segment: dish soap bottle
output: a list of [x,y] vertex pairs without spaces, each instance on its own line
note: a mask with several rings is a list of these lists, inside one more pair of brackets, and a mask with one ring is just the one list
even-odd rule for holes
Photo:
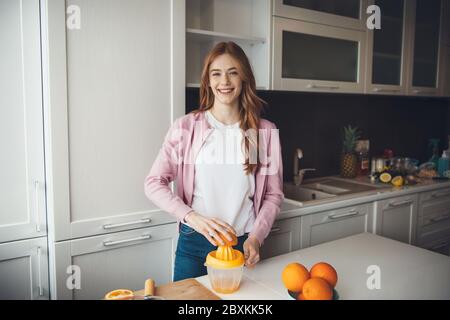
[[438,172],[440,177],[444,177],[447,170],[449,170],[449,154],[448,150],[444,150],[441,158],[439,158],[438,163]]

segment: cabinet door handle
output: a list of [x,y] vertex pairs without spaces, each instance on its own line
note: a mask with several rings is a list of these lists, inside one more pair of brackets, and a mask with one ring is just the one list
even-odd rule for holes
[[338,86],[328,86],[312,84],[311,83],[307,85],[306,88],[311,89],[332,89],[337,90],[335,89],[340,89],[340,87]]
[[442,243],[441,243],[435,246],[431,247],[431,250],[435,250],[443,248],[447,246],[449,244],[446,242]]
[[359,211],[352,209],[346,213],[340,214],[329,215],[328,218],[331,219],[336,219],[344,217],[352,216],[360,214],[359,213]]
[[397,207],[407,205],[413,204],[411,203],[414,201],[408,200],[404,201],[396,202],[390,202],[388,206],[393,207]]
[[413,89],[413,93],[420,94],[435,94],[435,92],[433,91],[427,91],[415,89],[414,91]]
[[143,236],[128,239],[113,241],[105,241],[104,240],[103,245],[107,247],[130,242],[137,241],[139,241],[151,239],[151,235],[141,235]]
[[38,247],[37,249],[38,267],[38,286],[39,296],[43,296],[44,295],[43,292],[42,282],[41,275],[41,247]]
[[377,92],[391,92],[393,93],[398,92],[401,90],[395,89],[388,89],[378,88],[376,87],[372,89],[374,90],[372,91]]
[[431,197],[436,198],[442,197],[445,196],[450,195],[450,192],[448,191],[444,191],[446,192],[439,192],[433,193]]
[[272,228],[270,231],[270,233],[272,233],[276,232],[281,231],[281,228],[279,227],[274,227],[276,228]]
[[41,232],[41,227],[39,209],[39,181],[37,180],[34,181],[35,193],[35,206],[36,224],[36,230],[37,232]]
[[152,222],[151,218],[142,218],[144,219],[139,219],[139,220],[122,223],[112,224],[107,224],[103,225],[103,229],[107,230],[110,229],[126,226],[137,224],[150,223]]
[[436,218],[432,218],[431,217],[430,222],[437,222],[445,220],[450,218],[450,215],[444,215]]

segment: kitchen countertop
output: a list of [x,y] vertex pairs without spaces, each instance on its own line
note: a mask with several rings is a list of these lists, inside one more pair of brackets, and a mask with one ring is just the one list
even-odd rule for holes
[[376,189],[354,193],[339,195],[335,197],[324,199],[305,202],[299,202],[285,197],[282,205],[280,214],[278,215],[277,220],[315,213],[358,204],[376,201],[388,198],[401,196],[421,192],[429,191],[442,188],[450,187],[450,180],[441,180],[423,179],[420,183],[413,185],[408,185],[400,187],[396,187],[389,184],[377,183],[371,182],[369,178],[363,176],[352,179],[345,179],[338,176],[331,176],[314,179],[304,180],[303,185],[314,183],[328,178],[340,180],[346,182],[357,183],[374,187]]
[[[281,281],[281,274],[284,267],[291,262],[299,262],[309,269],[316,263],[322,261],[327,262],[334,266],[338,273],[338,282],[336,288],[341,300],[378,299],[450,299],[450,257],[369,233],[363,233],[325,243],[261,261],[253,270],[245,268],[240,290],[232,294],[216,294],[224,300],[239,300],[243,299],[258,300],[270,300],[291,299]],[[380,288],[369,289],[367,285],[374,272],[369,269],[379,267],[380,281]],[[212,290],[207,276],[195,278],[208,288]]]

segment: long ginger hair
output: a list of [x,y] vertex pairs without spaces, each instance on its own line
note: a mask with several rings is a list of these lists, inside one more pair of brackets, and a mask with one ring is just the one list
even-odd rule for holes
[[[215,96],[210,86],[209,75],[210,67],[213,61],[219,56],[225,54],[229,54],[238,64],[238,69],[242,82],[242,89],[239,98],[239,108],[240,128],[245,133],[249,129],[254,129],[255,135],[243,135],[243,143],[245,146],[245,161],[244,166],[246,174],[252,173],[259,162],[259,158],[258,131],[261,111],[266,102],[257,96],[256,91],[256,84],[254,75],[249,61],[245,53],[240,46],[233,42],[220,42],[209,52],[205,59],[201,76],[200,91],[200,107],[192,112],[194,113],[206,111],[213,107]],[[249,150],[253,150],[257,158],[250,162]]]

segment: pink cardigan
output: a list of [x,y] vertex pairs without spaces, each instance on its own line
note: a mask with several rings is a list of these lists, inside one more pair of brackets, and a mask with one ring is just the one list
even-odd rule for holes
[[[162,147],[153,164],[149,174],[145,180],[145,194],[155,205],[174,216],[178,222],[182,221],[186,214],[193,210],[191,206],[193,197],[194,181],[195,158],[212,129],[205,117],[204,112],[190,113],[175,120],[165,137]],[[273,123],[261,118],[259,132],[260,154],[259,158],[262,164],[257,166],[255,174],[255,193],[253,199],[255,213],[256,217],[251,235],[256,237],[262,245],[269,233],[276,217],[279,213],[284,196],[282,189],[283,183],[283,171],[281,153],[281,148],[278,131]],[[172,193],[168,183],[176,180],[176,194]]]

